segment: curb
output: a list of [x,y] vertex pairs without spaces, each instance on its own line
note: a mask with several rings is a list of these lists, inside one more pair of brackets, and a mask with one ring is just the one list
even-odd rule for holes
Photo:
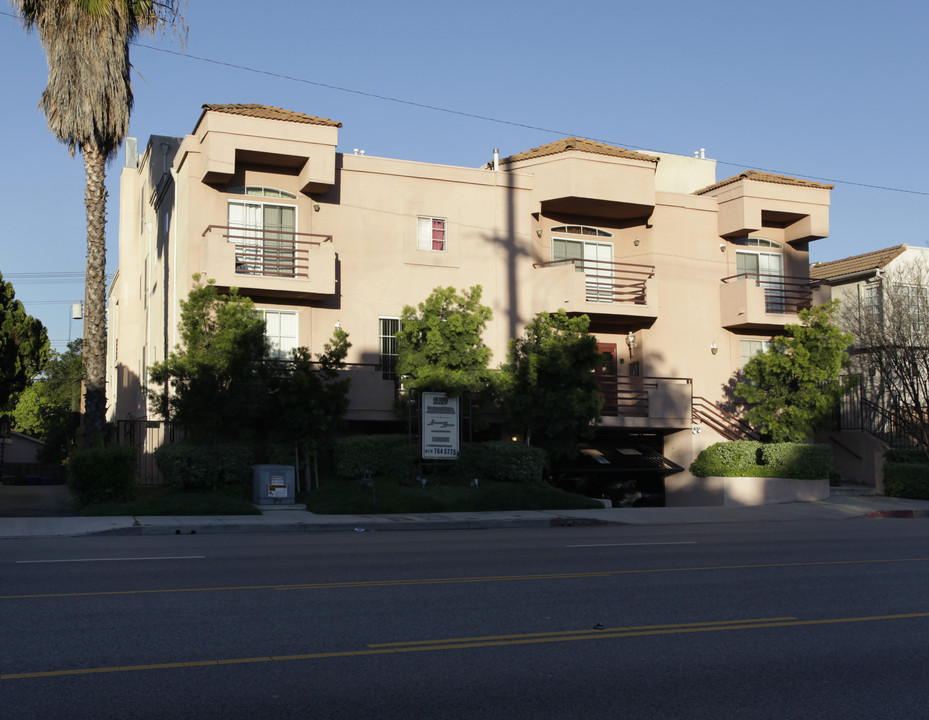
[[869,518],[890,518],[894,519],[907,518],[924,518],[929,517],[929,511],[923,510],[882,510],[870,512],[865,516]]

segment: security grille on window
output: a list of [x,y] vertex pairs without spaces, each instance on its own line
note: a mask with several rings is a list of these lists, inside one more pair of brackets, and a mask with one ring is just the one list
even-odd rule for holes
[[383,379],[394,379],[396,375],[396,365],[398,356],[396,334],[400,331],[400,318],[382,317],[379,321],[379,360]]
[[446,251],[447,231],[445,219],[421,216],[417,218],[417,250],[442,252]]

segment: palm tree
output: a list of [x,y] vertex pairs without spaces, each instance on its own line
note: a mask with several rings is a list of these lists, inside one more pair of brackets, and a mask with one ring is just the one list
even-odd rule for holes
[[130,79],[129,43],[142,32],[154,33],[172,27],[181,32],[184,27],[180,0],[11,0],[28,30],[36,29],[47,56],[49,69],[48,84],[43,92],[39,106],[47,118],[49,130],[68,147],[71,156],[76,148],[84,158],[86,182],[85,196],[87,247],[84,342],[85,384],[84,409],[85,447],[97,437],[105,424],[106,400],[106,289],[105,274],[106,246],[105,231],[107,190],[105,184],[106,163],[117,151],[127,133],[133,97]]

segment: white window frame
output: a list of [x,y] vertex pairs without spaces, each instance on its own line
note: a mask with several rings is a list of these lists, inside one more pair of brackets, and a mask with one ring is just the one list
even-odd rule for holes
[[740,362],[739,367],[742,368],[753,357],[758,354],[765,352],[770,348],[771,344],[770,340],[746,338],[740,340]]
[[[265,335],[269,345],[269,359],[286,360],[291,358],[292,350],[300,347],[299,340],[299,313],[293,310],[273,309],[258,309],[265,323]],[[285,318],[292,321],[292,333],[285,334],[281,320]],[[284,342],[285,338],[291,342]]]
[[[447,252],[448,246],[448,222],[446,218],[430,216],[417,216],[416,236],[417,240],[417,250],[429,252]],[[436,245],[437,240],[436,235],[437,228],[435,223],[441,223],[441,247],[437,248]]]
[[[265,232],[287,234],[292,233],[293,251],[294,260],[290,264],[294,268],[296,259],[296,233],[299,226],[299,208],[296,204],[263,199],[259,196],[248,195],[243,198],[227,199],[227,224],[230,230],[228,235],[237,235],[229,238],[229,242],[247,248],[242,258],[237,257],[236,265],[237,271],[247,274],[274,275],[275,273],[267,271],[264,256],[265,243],[281,242],[279,240],[265,237]],[[275,207],[292,208],[294,212],[293,230],[267,230],[264,226],[264,215],[266,206]],[[233,223],[232,214],[232,206],[241,207],[246,218],[243,223]],[[248,207],[258,208],[257,218],[252,222],[248,217]]]
[[[575,271],[586,273],[586,294],[588,302],[597,302],[612,303],[614,287],[614,248],[613,243],[563,236],[552,236],[551,241],[551,255],[553,262],[575,260]],[[580,246],[580,257],[569,254],[567,250],[567,243]],[[565,243],[565,252],[556,252],[556,243]]]

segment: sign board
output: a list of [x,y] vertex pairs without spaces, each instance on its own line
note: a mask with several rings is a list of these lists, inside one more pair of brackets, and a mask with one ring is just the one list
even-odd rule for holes
[[269,482],[268,489],[268,497],[273,498],[288,498],[288,486],[283,475],[272,475]]
[[459,398],[436,392],[423,392],[422,397],[422,458],[427,459],[457,459],[459,450]]

